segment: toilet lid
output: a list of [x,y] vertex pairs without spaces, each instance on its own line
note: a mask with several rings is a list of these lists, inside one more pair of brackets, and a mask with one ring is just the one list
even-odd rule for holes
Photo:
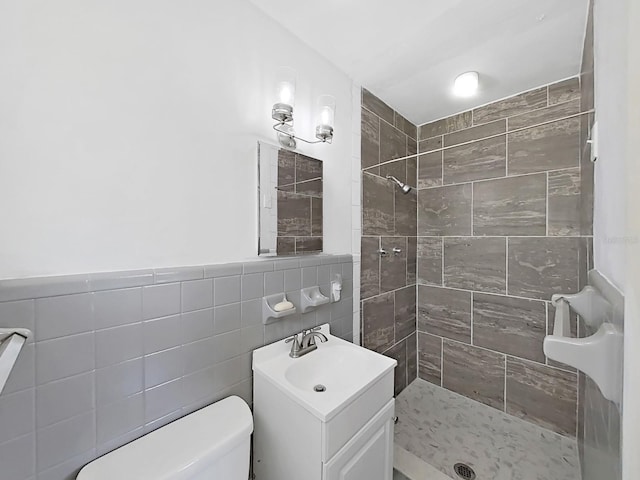
[[77,476],[77,480],[112,480],[116,479],[157,480],[180,480],[189,478],[207,465],[224,455],[250,436],[253,430],[253,424],[251,412],[247,404],[240,397],[232,396],[211,405],[175,421],[128,444],[86,465]]

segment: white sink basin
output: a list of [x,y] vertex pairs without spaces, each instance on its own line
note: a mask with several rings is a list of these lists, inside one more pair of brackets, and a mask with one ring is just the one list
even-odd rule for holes
[[[330,334],[328,324],[322,326],[320,331],[327,336],[328,341],[324,343],[317,341],[318,349],[298,358],[289,357],[291,343],[285,344],[283,340],[256,350],[253,354],[253,374],[262,376],[287,395],[323,421],[327,421],[363,393],[378,380],[394,368],[397,363],[394,359],[384,356],[345,341]],[[324,391],[318,392],[313,388],[320,385],[324,387]]]

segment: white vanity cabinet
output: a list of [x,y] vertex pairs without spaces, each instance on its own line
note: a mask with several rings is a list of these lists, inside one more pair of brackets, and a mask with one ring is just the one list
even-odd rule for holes
[[323,463],[323,480],[358,480],[373,479],[388,480],[392,479],[393,459],[393,424],[394,403],[392,399],[387,406],[382,410],[337,453],[326,463]]
[[[355,346],[345,347],[334,336],[329,336],[329,341],[317,347],[326,350],[313,359],[314,351],[307,355],[308,371],[303,362],[290,369],[293,364],[306,359],[276,359],[277,369],[269,355],[254,352],[254,409],[253,462],[255,480],[391,480],[393,467],[393,419],[394,415],[393,382],[395,360]],[[313,362],[317,361],[321,368],[332,368],[328,359],[340,358],[341,354],[353,364],[362,361],[363,369],[361,374],[342,384],[338,373],[316,370]],[[310,384],[321,383],[326,385],[326,392],[316,392],[301,381],[290,376],[298,367],[303,368],[310,378]],[[353,355],[344,348],[354,348]],[[282,353],[289,353],[282,347],[278,347]],[[349,366],[343,365],[342,371],[349,370]]]

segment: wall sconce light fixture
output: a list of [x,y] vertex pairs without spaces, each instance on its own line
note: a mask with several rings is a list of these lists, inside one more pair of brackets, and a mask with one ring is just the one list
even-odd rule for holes
[[289,67],[280,67],[278,71],[278,80],[276,88],[276,96],[277,100],[272,109],[272,119],[277,122],[273,127],[278,134],[279,143],[284,147],[292,149],[296,147],[296,139],[310,144],[321,143],[332,143],[335,114],[335,98],[330,95],[322,95],[318,98],[317,109],[316,131],[315,136],[317,140],[307,140],[296,135],[293,126],[293,109],[295,101],[296,71]]

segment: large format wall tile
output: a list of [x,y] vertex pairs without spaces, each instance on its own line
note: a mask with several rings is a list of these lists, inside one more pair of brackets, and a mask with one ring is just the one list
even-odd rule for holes
[[[418,185],[417,181],[418,167],[418,160],[417,156],[413,156],[406,160],[406,183],[414,188]],[[408,154],[412,154],[410,151]]]
[[546,202],[547,180],[546,173],[527,176],[512,177],[473,183],[473,223],[475,235],[508,235],[523,236],[546,235]]
[[[381,257],[380,264],[380,287],[382,292],[394,290],[406,286],[407,252],[407,241],[406,237],[382,237],[381,241],[382,249],[388,251],[387,256]],[[400,249],[400,253],[393,253],[394,248]]]
[[520,114],[532,110],[547,106],[547,88],[543,87],[538,89],[533,90],[499,101],[477,108],[473,110],[473,123],[477,125]]
[[408,236],[416,236],[417,230],[417,192],[412,189],[409,193],[405,194],[401,189],[396,187],[394,190],[394,196],[395,200],[394,204],[395,226],[395,235]]
[[442,185],[443,153],[442,151],[438,151],[425,154],[419,156],[418,161],[418,188],[427,188]]
[[414,381],[417,377],[418,373],[417,342],[417,335],[415,331],[413,334],[409,336],[406,340],[407,368],[407,385]]
[[360,290],[362,299],[374,296],[380,294],[380,255],[378,251],[380,247],[380,241],[379,237],[367,237],[363,236],[361,239],[361,275]]
[[417,237],[407,237],[407,282],[406,280],[407,285],[416,283],[417,277]]
[[406,174],[406,159],[386,163],[380,166],[380,176],[385,178],[389,175],[394,176],[402,182],[407,183]]
[[506,172],[506,136],[499,136],[462,145],[444,150],[443,165],[443,180],[444,184],[456,183],[505,176]]
[[441,371],[442,349],[442,338],[425,333],[419,331],[418,336],[418,375],[420,379],[426,380],[437,385],[441,385]]
[[509,118],[509,131],[532,126],[578,114],[580,111],[580,104],[579,99],[559,104],[537,110],[513,117]]
[[503,119],[490,123],[461,130],[450,134],[444,135],[444,146],[448,147],[459,144],[479,140],[506,132],[506,120]]
[[363,301],[362,306],[363,345],[367,348],[381,353],[391,347],[394,343],[394,293],[391,292]]
[[362,91],[362,106],[367,109],[374,113],[381,118],[390,124],[394,125],[394,110],[389,106],[377,97],[367,90],[363,88]]
[[394,126],[404,132],[408,136],[415,140],[417,137],[417,127],[400,114],[397,112],[395,112]]
[[361,162],[362,168],[370,167],[380,163],[379,155],[380,145],[380,120],[377,116],[365,109],[362,109],[361,118]]
[[544,427],[565,435],[576,436],[576,402],[577,398],[576,379],[577,374],[509,357],[507,358],[506,401],[507,413],[526,419]]
[[439,136],[423,140],[418,143],[418,153],[427,153],[432,151],[441,149],[443,146],[443,136],[441,135]]
[[443,352],[442,379],[442,386],[448,389],[500,410],[504,408],[505,357],[502,355],[472,346],[450,341],[444,339]]
[[548,176],[548,193],[549,197],[548,202],[548,221],[549,235],[568,236],[568,235],[579,236],[581,232],[581,195],[580,186],[581,180],[579,168],[573,169],[549,172]]
[[504,238],[494,237],[490,238],[444,238],[444,285],[448,287],[467,289],[495,293],[506,293],[506,243]]
[[401,131],[385,122],[380,122],[380,161],[383,162],[407,156],[407,146],[406,135]]
[[580,120],[576,118],[571,118],[523,130],[508,134],[509,149],[507,165],[508,175],[522,174],[574,167],[579,166],[579,138]]
[[509,263],[508,294],[545,300],[550,300],[552,294],[578,292],[578,265],[580,245],[579,238],[558,238],[548,237],[546,238],[512,238],[508,239]]
[[396,360],[397,364],[394,371],[394,395],[397,396],[407,385],[407,368],[406,345],[406,341],[401,341],[389,349],[384,354]]
[[402,339],[416,332],[416,286],[409,286],[395,292],[395,337],[396,341]]
[[433,137],[457,131],[463,129],[471,127],[473,119],[471,110],[456,115],[420,126],[418,130],[419,140],[424,140]]
[[418,282],[422,284],[442,286],[443,282],[442,271],[442,256],[443,244],[442,237],[418,237],[417,244],[417,260]]
[[418,191],[418,236],[453,235],[471,235],[471,184],[449,186],[432,188]]
[[471,292],[418,285],[418,330],[460,341],[470,343],[471,337]]
[[363,173],[362,177],[363,181],[363,235],[393,235],[395,230],[394,219],[394,185],[389,181],[385,179],[371,174]]
[[544,363],[545,358],[542,348],[546,327],[546,314],[544,302],[503,296],[474,293],[473,300],[473,343],[478,346]]
[[554,105],[578,99],[579,100],[581,96],[579,77],[575,77],[558,82],[549,86],[549,105]]

